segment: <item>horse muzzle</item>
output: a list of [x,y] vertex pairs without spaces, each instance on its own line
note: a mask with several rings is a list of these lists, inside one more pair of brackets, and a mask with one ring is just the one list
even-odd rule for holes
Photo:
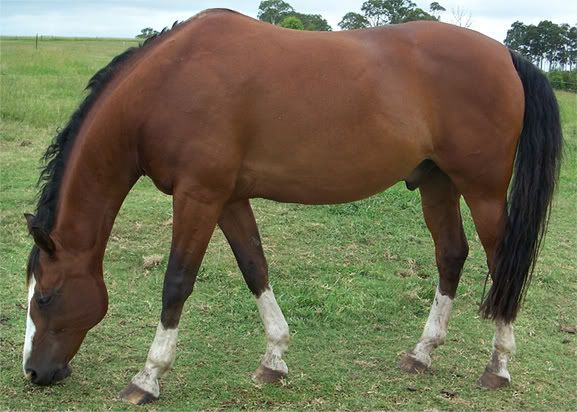
[[25,371],[26,377],[34,384],[43,386],[52,384],[62,380],[69,376],[73,372],[68,364],[66,366],[58,368],[35,368],[27,367]]

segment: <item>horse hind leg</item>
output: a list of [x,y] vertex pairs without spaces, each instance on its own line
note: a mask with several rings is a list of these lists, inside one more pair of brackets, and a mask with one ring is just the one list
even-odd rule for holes
[[484,372],[478,380],[478,385],[483,388],[490,389],[496,389],[509,384],[512,379],[508,370],[508,364],[511,356],[515,351],[516,347],[512,323],[507,323],[500,321],[496,321],[496,331],[493,340],[493,348],[491,358]]
[[403,370],[412,373],[421,373],[431,366],[431,353],[435,348],[444,343],[453,302],[463,266],[468,254],[468,247],[463,228],[459,204],[460,194],[449,177],[435,166],[421,180],[419,186],[421,195],[424,218],[434,240],[437,266],[439,274],[439,282],[428,318],[421,337],[415,347],[403,356],[400,365]]
[[288,368],[282,357],[288,346],[289,336],[289,328],[281,310],[277,303],[273,292],[268,283],[268,268],[262,247],[260,237],[255,219],[250,204],[248,200],[242,200],[226,205],[219,219],[219,225],[228,240],[247,285],[255,297],[267,339],[267,348],[260,365],[254,373],[253,378],[257,383],[275,383],[288,376]]
[[[506,212],[506,190],[502,190],[499,196],[495,195],[491,198],[477,196],[470,194],[464,195],[470,210],[481,242],[484,248],[487,258],[487,264],[492,277],[493,275],[493,267],[497,246],[504,232]],[[508,370],[508,363],[516,348],[512,322],[505,322],[497,319],[491,358],[484,372],[478,381],[479,386],[489,389],[495,389],[509,384],[512,379]]]

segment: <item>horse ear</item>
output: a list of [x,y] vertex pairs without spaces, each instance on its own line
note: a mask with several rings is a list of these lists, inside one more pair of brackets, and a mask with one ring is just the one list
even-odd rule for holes
[[51,256],[55,253],[55,246],[54,242],[48,233],[43,229],[39,227],[34,225],[35,216],[25,212],[24,216],[27,222],[29,232],[32,236],[37,246]]
[[35,218],[35,215],[28,213],[24,213],[24,216],[26,220],[29,232],[31,232],[32,225]]

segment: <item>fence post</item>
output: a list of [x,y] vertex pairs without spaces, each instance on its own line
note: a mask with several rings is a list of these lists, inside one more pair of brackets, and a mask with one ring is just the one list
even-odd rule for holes
[[38,33],[36,34],[35,45],[35,49],[38,50]]

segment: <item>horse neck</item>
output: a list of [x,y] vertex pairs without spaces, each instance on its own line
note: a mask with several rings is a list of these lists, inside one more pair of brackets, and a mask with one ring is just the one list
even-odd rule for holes
[[88,125],[82,127],[68,160],[59,194],[58,209],[52,234],[61,244],[64,249],[70,252],[89,254],[94,264],[101,264],[107,242],[116,216],[124,199],[139,176],[136,145],[125,132],[126,128],[121,126],[115,115],[110,116],[93,116]]

